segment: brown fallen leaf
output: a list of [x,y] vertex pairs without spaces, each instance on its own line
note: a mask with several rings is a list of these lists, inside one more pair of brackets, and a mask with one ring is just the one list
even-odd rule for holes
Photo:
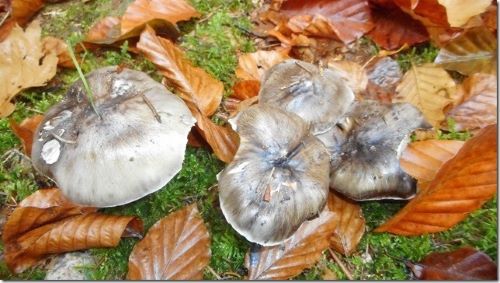
[[496,74],[497,48],[497,40],[493,34],[485,27],[471,28],[458,37],[452,40],[440,50],[434,62],[448,70],[453,70],[461,73],[465,75],[469,75],[475,73],[485,73]]
[[229,96],[240,100],[242,100],[248,99],[258,95],[260,88],[260,82],[257,80],[243,80],[235,83],[235,84],[232,89],[233,93]]
[[194,17],[199,17],[201,14],[194,9],[189,3],[184,0],[136,0],[130,4],[121,19],[121,34],[126,34],[139,26],[143,26],[152,20],[163,20],[175,24],[180,21],[184,21]]
[[231,161],[239,145],[239,137],[231,128],[217,125],[212,122],[208,117],[216,111],[221,101],[223,93],[223,84],[211,76],[202,69],[194,66],[186,59],[184,53],[169,40],[156,36],[154,30],[148,26],[141,35],[140,40],[137,45],[138,49],[152,62],[156,65],[159,70],[164,76],[167,84],[175,88],[177,92],[186,103],[197,120],[197,125],[199,132],[205,139],[219,159],[225,162]]
[[188,60],[182,51],[170,41],[167,39],[156,36],[155,32],[149,25],[141,34],[137,47],[145,56],[148,59],[155,64],[166,79],[169,85],[174,87],[183,99],[192,103],[199,109],[203,115],[210,116],[216,111],[221,101],[223,93],[223,84],[200,68],[193,66]]
[[237,78],[244,80],[255,80],[260,82],[265,72],[273,66],[289,58],[288,54],[290,49],[286,48],[282,49],[269,51],[260,50],[256,52],[252,53],[243,54],[238,57],[238,65],[235,72]]
[[127,277],[128,280],[199,280],[203,279],[203,270],[208,265],[211,256],[210,245],[210,236],[197,209],[196,204],[192,204],[163,218],[154,224],[149,230],[145,237],[140,242],[136,244],[129,258],[128,272]]
[[456,280],[460,281],[471,280],[497,280],[497,264],[487,255],[470,247],[464,247],[457,250],[450,252],[439,253],[435,252],[428,255],[419,263],[405,263],[410,267],[412,271],[419,280]]
[[349,43],[359,38],[372,29],[373,25],[371,18],[370,9],[367,0],[334,0],[336,1],[322,0],[307,1],[303,0],[288,0],[283,3],[280,8],[280,13],[290,18],[288,25],[294,27],[296,32],[305,31],[307,35],[332,37],[327,35],[331,33],[345,43]]
[[[11,11],[5,13],[1,15],[0,22],[0,43],[9,35],[11,31],[17,24],[23,26],[43,7],[43,0],[14,0],[5,2],[10,2],[5,8],[6,11]],[[5,18],[5,23],[1,20]]]
[[24,32],[18,25],[13,29],[8,37],[4,41],[0,43],[0,82],[0,118],[8,116],[13,112],[15,107],[11,101],[20,91],[27,88],[45,85],[56,73],[58,60],[56,54],[53,52],[46,54],[42,52],[41,33],[41,29],[39,24],[36,20],[28,26]]
[[374,28],[367,34],[373,41],[386,50],[394,50],[406,45],[410,46],[427,41],[429,36],[424,26],[419,22],[404,12],[396,5],[392,2],[382,1],[371,1],[371,8],[374,25]]
[[375,99],[387,103],[391,103],[397,86],[402,78],[402,72],[397,62],[389,57],[378,57],[365,67],[368,79],[365,97],[369,99]]
[[375,0],[378,1],[392,1],[398,5],[402,9],[409,14],[417,19],[424,18],[431,22],[427,25],[439,26],[444,27],[449,26],[447,18],[446,8],[437,1],[439,0]]
[[43,51],[46,55],[50,52],[55,52],[58,58],[58,66],[69,68],[73,68],[75,67],[69,54],[67,44],[62,40],[58,38],[49,36],[43,38],[42,43],[43,47]]
[[460,27],[466,24],[468,20],[472,17],[480,14],[486,11],[487,8],[491,5],[492,1],[490,0],[463,0],[459,1],[453,0],[438,0],[439,4],[445,7],[448,21],[451,27]]
[[464,143],[463,141],[449,140],[427,140],[423,141],[419,141],[409,144],[402,154],[400,160],[401,168],[408,174],[418,180],[418,184],[421,189],[427,187],[429,183],[434,179],[441,166],[456,155],[456,154],[462,147]]
[[404,76],[401,82],[396,89],[397,94],[392,102],[407,102],[412,104],[418,108],[424,115],[428,122],[435,126],[439,125],[445,118],[445,110],[453,101],[456,91],[456,86],[454,81],[448,73],[444,69],[428,64],[417,67],[413,65],[409,71]]
[[320,259],[322,252],[330,245],[329,238],[335,230],[336,222],[336,218],[335,214],[326,210],[321,213],[319,217],[310,221],[304,222],[294,234],[282,244],[268,247],[256,246],[247,253],[245,260],[245,265],[248,270],[248,280],[283,280],[291,278],[299,274],[305,269],[311,267]]
[[117,245],[121,237],[135,236],[142,231],[142,221],[133,216],[124,216],[104,215],[95,213],[96,208],[79,206],[70,202],[62,195],[58,189],[44,189],[36,192],[19,204],[9,217],[4,227],[2,238],[4,244],[5,260],[8,267],[12,272],[19,273],[32,266],[50,254],[58,253],[98,247],[113,247]]
[[469,130],[471,131],[479,129],[491,124],[495,124],[497,120],[497,79],[495,75],[475,73],[463,81],[459,93],[463,100],[458,105],[447,113],[447,117],[452,118],[455,123],[455,130],[460,131]]
[[331,190],[329,194],[327,205],[329,210],[335,214],[335,230],[330,238],[331,247],[336,251],[344,255],[349,256],[356,248],[365,232],[365,222],[361,208],[356,202],[350,200]]
[[388,232],[401,235],[419,235],[444,231],[461,221],[471,212],[477,209],[496,194],[497,184],[497,124],[485,128],[477,135],[466,142],[456,155],[442,166],[434,179],[425,190],[419,192],[409,203],[387,222],[374,231],[378,232]]
[[497,28],[497,7],[496,5],[492,5],[487,8],[486,12],[481,15],[481,17],[483,21],[485,26],[490,30],[494,32],[496,32]]
[[10,126],[15,135],[20,139],[25,153],[27,156],[31,156],[31,152],[34,132],[35,132],[37,127],[43,119],[44,115],[34,115],[34,116],[24,119],[19,125],[13,120],[10,121]]

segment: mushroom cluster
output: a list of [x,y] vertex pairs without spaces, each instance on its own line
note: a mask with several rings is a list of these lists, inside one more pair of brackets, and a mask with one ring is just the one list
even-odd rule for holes
[[114,67],[106,67],[94,71],[85,77],[93,94],[93,102],[88,98],[82,80],[73,83],[63,100],[48,111],[35,133],[32,154],[32,161],[36,169],[53,179],[65,195],[71,200],[80,204],[101,207],[117,206],[131,202],[160,189],[180,171],[184,157],[188,134],[195,120],[188,108],[182,100],[168,91],[165,87],[142,72]]
[[408,143],[411,132],[418,128],[430,127],[419,110],[409,103],[384,104],[377,101],[355,101],[353,93],[334,69],[323,69],[308,63],[292,59],[278,64],[269,70],[264,77],[259,95],[259,103],[242,112],[232,121],[240,137],[240,146],[233,161],[219,175],[219,195],[221,208],[226,218],[233,228],[250,241],[265,246],[277,244],[285,240],[295,232],[301,224],[315,216],[324,208],[329,188],[335,190],[352,199],[359,201],[381,199],[409,199],[416,193],[416,181],[402,170],[399,164],[400,155]]

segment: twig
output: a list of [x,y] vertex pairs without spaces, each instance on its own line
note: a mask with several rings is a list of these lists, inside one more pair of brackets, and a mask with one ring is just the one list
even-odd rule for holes
[[153,113],[156,119],[160,124],[161,122],[162,124],[161,117],[158,113],[156,109],[149,99],[143,94],[141,94],[141,96],[143,99],[143,100],[147,105]]
[[218,279],[216,280],[221,280],[222,278],[211,268],[212,267],[208,265],[207,268],[208,271]]
[[334,260],[340,267],[345,274],[349,280],[354,280],[352,275],[350,272],[343,263],[331,249],[332,248],[328,248],[328,250],[330,254]]
[[0,26],[4,25],[3,24],[9,16],[11,14],[11,10],[9,10],[5,13],[4,17],[0,20]]
[[58,135],[52,132],[51,131],[51,135],[55,138],[61,142],[71,144],[75,144],[78,142],[71,140],[69,140],[65,139]]

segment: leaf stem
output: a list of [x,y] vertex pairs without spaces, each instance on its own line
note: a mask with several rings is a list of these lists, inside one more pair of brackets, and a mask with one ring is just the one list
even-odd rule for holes
[[81,79],[85,89],[87,98],[92,108],[96,114],[101,120],[102,118],[100,114],[95,106],[94,101],[94,97],[91,88],[90,88],[86,79],[76,58],[71,44],[70,42],[67,42],[69,54],[72,60],[72,61],[76,68],[80,78]]

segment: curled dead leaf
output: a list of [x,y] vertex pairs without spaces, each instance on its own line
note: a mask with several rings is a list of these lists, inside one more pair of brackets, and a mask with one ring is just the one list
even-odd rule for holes
[[15,135],[20,139],[25,153],[27,156],[31,156],[31,152],[33,140],[33,136],[38,126],[43,119],[44,115],[35,115],[25,119],[19,124],[12,120],[10,122],[10,126]]
[[310,221],[304,222],[294,234],[282,244],[268,247],[254,246],[247,254],[245,260],[245,265],[249,271],[248,279],[253,280],[283,280],[291,278],[299,274],[305,269],[310,267],[316,263],[320,258],[322,253],[330,244],[329,240],[336,227],[336,219],[335,214],[326,210],[321,213],[319,217]]
[[50,254],[66,252],[97,247],[112,247],[117,245],[122,236],[137,235],[142,231],[142,221],[132,216],[122,216],[104,215],[95,213],[96,208],[90,207],[83,207],[70,202],[62,195],[58,189],[44,189],[36,192],[21,202],[9,217],[4,227],[2,238],[5,248],[5,261],[9,269],[15,273],[19,273],[32,266]]
[[327,204],[329,210],[335,214],[335,230],[330,238],[331,247],[336,251],[344,255],[349,256],[356,248],[365,232],[365,222],[361,208],[357,203],[342,196],[336,192],[330,191]]
[[470,247],[464,247],[457,250],[450,252],[439,253],[435,252],[428,255],[419,263],[415,264],[411,263],[407,263],[417,278],[421,280],[456,280],[460,281],[471,280],[497,280],[497,266],[493,260],[487,255]]
[[73,68],[75,67],[69,54],[67,44],[62,40],[58,38],[49,36],[43,38],[42,43],[43,47],[43,51],[46,55],[51,52],[55,52],[58,58],[58,66],[69,68]]
[[211,256],[210,245],[210,236],[197,209],[196,204],[192,204],[161,219],[152,226],[144,238],[140,242],[136,244],[129,258],[128,272],[127,277],[128,280],[199,280],[203,279],[203,270],[208,265]]
[[[10,3],[5,8],[6,13],[0,13],[0,20],[5,18],[5,22],[0,23],[0,43],[9,35],[11,31],[17,24],[23,26],[43,7],[43,0],[13,0],[11,1],[6,1]],[[0,5],[0,12],[2,10]]]
[[27,88],[45,85],[56,73],[57,67],[57,57],[55,53],[51,52],[47,54],[42,51],[41,30],[39,22],[35,21],[28,26],[24,32],[18,25],[13,29],[8,37],[4,41],[0,43],[0,82],[0,117],[5,117],[9,115],[13,112],[15,107],[10,101],[22,90]]
[[407,102],[412,104],[418,108],[424,115],[428,122],[436,126],[445,119],[445,111],[446,107],[452,104],[456,91],[456,86],[454,81],[448,73],[444,69],[430,65],[412,66],[412,67],[404,76],[401,82],[396,89],[397,94],[392,102]]
[[433,180],[425,190],[419,192],[409,203],[387,222],[374,231],[378,232],[389,232],[401,235],[419,235],[443,231],[453,226],[464,219],[469,213],[477,209],[496,194],[497,184],[497,129],[495,124],[485,128],[476,136],[466,142],[456,155],[442,166]]
[[453,119],[455,123],[455,130],[459,131],[468,130],[473,131],[484,127],[491,124],[495,124],[497,120],[497,79],[495,75],[484,74],[476,73],[464,80],[459,91],[462,101],[454,108],[447,113],[447,116]]
[[460,27],[467,23],[468,20],[472,17],[480,14],[486,11],[487,8],[491,5],[492,1],[490,0],[463,0],[459,1],[453,0],[438,0],[439,4],[445,7],[448,21],[451,27]]
[[289,58],[288,54],[289,50],[288,48],[286,49],[282,49],[270,51],[259,50],[259,51],[252,53],[243,54],[239,56],[238,61],[238,65],[235,71],[237,78],[244,80],[255,80],[260,82],[265,72],[273,66]]

